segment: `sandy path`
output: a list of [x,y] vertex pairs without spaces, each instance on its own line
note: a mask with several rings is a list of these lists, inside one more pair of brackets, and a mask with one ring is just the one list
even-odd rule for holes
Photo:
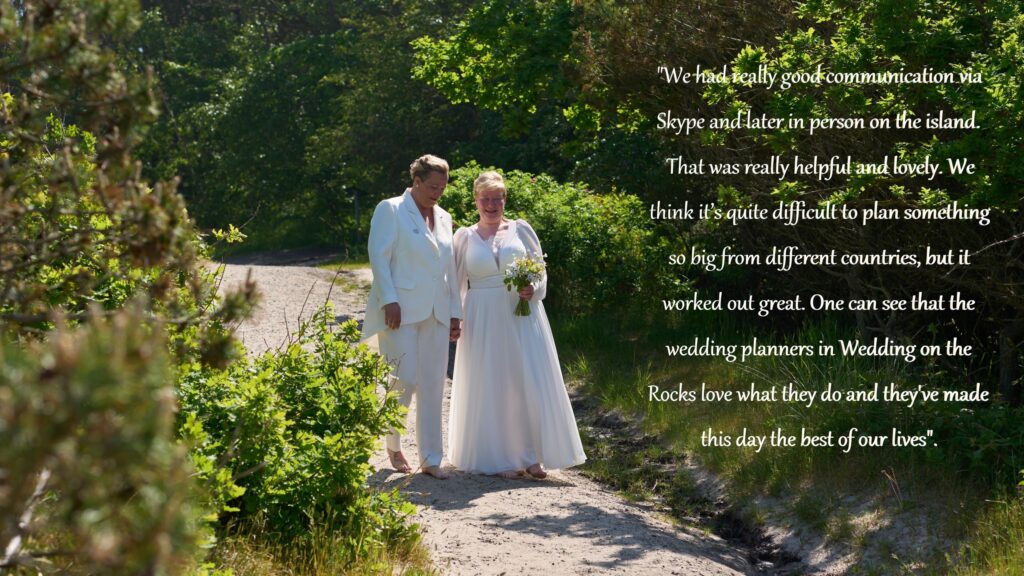
[[[516,574],[552,575],[573,574],[690,574],[713,575],[742,574],[751,570],[742,552],[712,535],[678,529],[642,506],[630,503],[574,471],[554,471],[546,481],[510,480],[455,472],[447,482],[417,474],[408,476],[393,472],[382,449],[372,462],[378,471],[371,480],[377,485],[399,487],[419,509],[415,519],[422,527],[424,541],[436,565],[444,574]],[[305,266],[227,265],[223,287],[241,283],[249,270],[263,296],[259,309],[236,333],[253,353],[279,346],[294,329],[301,313],[306,318],[327,298],[333,273]],[[343,271],[330,296],[339,317],[361,319],[365,308],[365,294],[370,278],[369,270]],[[416,460],[414,413],[409,415],[410,432],[403,437],[403,447],[411,462]],[[448,387],[443,411],[447,417]]]

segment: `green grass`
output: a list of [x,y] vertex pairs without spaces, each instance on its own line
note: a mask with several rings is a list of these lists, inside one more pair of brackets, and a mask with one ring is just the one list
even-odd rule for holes
[[973,534],[967,541],[961,551],[961,559],[956,565],[952,573],[961,576],[1001,575],[1002,576],[1024,576],[1024,497],[1019,494],[990,502],[972,525]]
[[365,269],[370,267],[367,257],[351,258],[343,255],[339,255],[325,262],[317,264],[317,268],[339,271],[337,270],[349,271],[361,269]]
[[376,546],[358,559],[351,559],[345,552],[350,536],[342,530],[325,526],[312,526],[308,534],[301,539],[284,542],[261,530],[257,525],[231,530],[219,540],[211,556],[216,570],[228,571],[235,576],[317,576],[408,575],[438,575],[431,563],[428,552],[417,539],[388,547]]
[[[229,529],[218,540],[202,567],[197,566],[184,572],[196,576],[372,576],[385,575],[435,576],[439,573],[432,564],[429,553],[416,536],[395,542],[387,546],[375,544],[359,558],[351,558],[350,536],[345,530],[329,526],[313,525],[305,537],[286,541],[264,530],[257,522]],[[47,526],[44,530],[29,534],[26,550],[69,550],[70,541],[65,535],[54,532]],[[66,570],[74,571],[75,563],[73,555],[60,553],[47,560],[50,570],[62,573]],[[28,576],[48,572],[29,567],[12,568],[11,574]]]
[[320,263],[315,267],[325,270],[337,272],[333,279],[335,289],[364,297],[368,294],[371,287],[371,281],[355,272],[369,268],[369,264],[365,261],[355,260],[348,260],[342,255],[326,262]]
[[642,436],[633,438],[627,434],[609,434],[606,430],[596,434],[594,429],[584,424],[580,430],[589,455],[588,462],[580,469],[584,474],[614,489],[622,496],[632,501],[655,502],[663,506],[671,519],[690,525],[696,525],[693,519],[709,515],[713,504],[699,495],[693,475],[682,464],[679,455]]
[[[552,319],[567,376],[606,410],[618,410],[662,449],[679,458],[691,455],[726,481],[734,505],[741,507],[760,495],[779,499],[791,515],[829,541],[862,550],[883,541],[855,522],[859,503],[868,503],[888,515],[915,514],[928,518],[928,527],[947,542],[965,542],[976,533],[975,524],[987,515],[984,497],[1006,485],[1007,471],[1021,462],[1020,410],[957,404],[907,407],[885,402],[817,402],[811,406],[780,402],[648,402],[647,386],[699,391],[703,382],[709,388],[739,390],[753,382],[761,389],[792,382],[798,389],[821,391],[830,381],[839,390],[872,390],[875,382],[913,388],[919,383],[936,388],[957,386],[943,370],[918,360],[910,370],[905,362],[836,357],[756,358],[741,365],[718,358],[668,358],[664,344],[683,344],[708,335],[723,344],[747,342],[755,333],[760,341],[814,343],[852,336],[852,331],[833,321],[807,326],[785,338],[762,333],[728,315],[691,313],[675,325],[632,326],[604,318]],[[743,428],[760,435],[782,427],[788,434],[842,432],[856,427],[860,433],[889,437],[892,428],[917,433],[933,429],[932,445],[924,448],[854,448],[846,455],[838,448],[764,448],[759,454],[750,449],[703,446],[700,433],[709,429],[736,436]],[[636,460],[644,454],[639,448],[634,455],[606,454],[598,443],[597,455],[609,462],[592,464],[595,475],[640,498],[646,497],[651,475]],[[987,550],[985,557],[1001,558],[1009,545],[1024,546],[1024,537],[1014,531],[1013,516],[1004,514],[991,520],[1015,536],[1003,539],[990,538],[976,544]],[[897,566],[926,565],[941,572],[957,559],[935,559],[936,550],[904,550]]]
[[334,554],[335,543],[328,537],[311,546],[290,548],[258,536],[249,538],[233,537],[219,543],[215,552],[217,570],[229,570],[234,576],[319,576],[401,574],[410,575],[434,575],[439,573],[431,566],[428,552],[420,545],[413,552],[393,553],[386,551],[377,551],[371,556],[352,563]]
[[793,504],[792,508],[794,515],[806,525],[823,532],[827,526],[829,521],[828,506],[823,499],[811,493],[803,493],[796,498]]

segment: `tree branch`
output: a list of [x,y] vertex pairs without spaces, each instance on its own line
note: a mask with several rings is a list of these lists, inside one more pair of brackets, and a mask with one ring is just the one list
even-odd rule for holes
[[39,474],[37,479],[36,486],[25,507],[14,529],[14,535],[7,545],[5,549],[4,557],[0,561],[0,567],[6,567],[20,558],[19,554],[22,546],[24,537],[31,522],[33,513],[36,505],[42,496],[51,475],[50,469],[44,468]]

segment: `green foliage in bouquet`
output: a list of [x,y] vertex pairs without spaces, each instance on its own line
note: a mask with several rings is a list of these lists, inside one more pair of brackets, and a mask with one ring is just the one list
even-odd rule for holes
[[302,537],[313,523],[329,522],[347,534],[351,558],[359,557],[374,546],[410,540],[416,532],[403,524],[412,507],[393,495],[370,494],[365,481],[372,470],[369,461],[379,439],[390,427],[400,425],[400,406],[392,394],[381,399],[376,389],[386,383],[387,367],[379,356],[358,343],[358,327],[352,321],[335,328],[329,327],[330,311],[325,307],[303,326],[288,347],[248,361],[239,361],[223,372],[193,366],[182,373],[179,393],[182,407],[180,422],[183,438],[193,446],[192,459],[201,477],[211,486],[212,505],[227,513],[222,517],[261,522],[262,530],[289,538]]
[[[545,272],[545,265],[543,261],[543,255],[538,254],[515,258],[511,264],[506,268],[503,282],[506,287],[507,291],[518,291],[543,279]],[[514,309],[514,316],[527,316],[531,314],[528,300],[520,298]]]

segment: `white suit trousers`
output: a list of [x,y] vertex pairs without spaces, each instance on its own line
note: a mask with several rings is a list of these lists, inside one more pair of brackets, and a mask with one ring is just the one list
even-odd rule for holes
[[[446,374],[448,365],[450,328],[432,315],[421,322],[401,326],[396,330],[384,329],[378,333],[380,351],[393,367],[391,376],[402,405],[409,408],[414,393],[417,397],[416,436],[421,467],[440,466],[443,455],[442,428],[442,407]],[[387,450],[401,451],[400,434],[393,429],[386,437]]]

